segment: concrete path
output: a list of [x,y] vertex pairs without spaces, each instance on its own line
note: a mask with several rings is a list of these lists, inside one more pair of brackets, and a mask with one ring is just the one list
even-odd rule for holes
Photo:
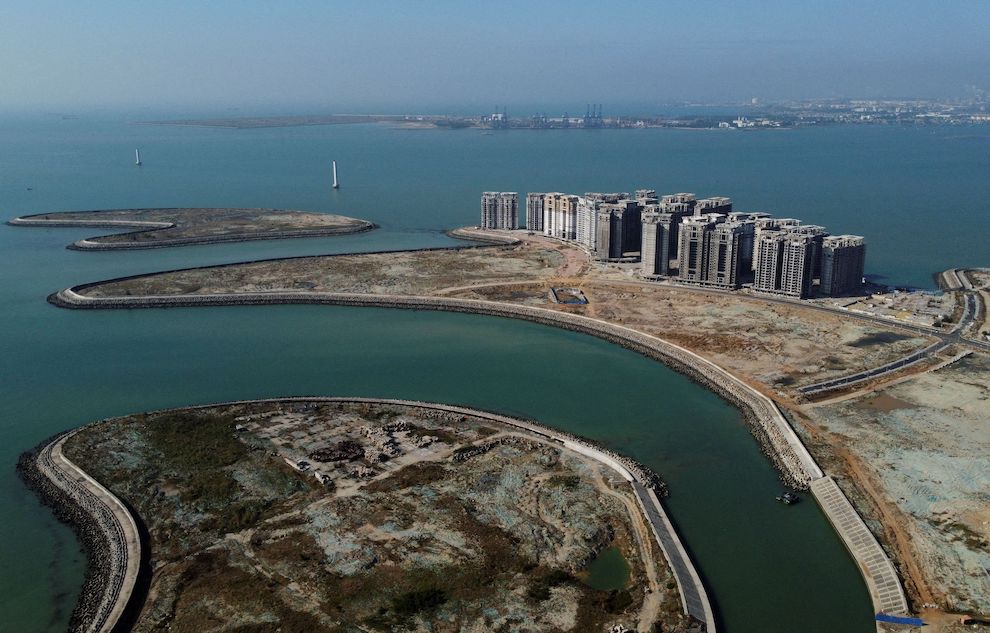
[[38,454],[37,463],[39,471],[91,516],[107,540],[106,559],[90,562],[100,566],[99,573],[106,579],[96,608],[84,630],[88,633],[110,633],[115,627],[129,601],[137,579],[140,561],[140,539],[135,521],[121,501],[72,462],[63,453],[64,442],[76,433],[72,432],[60,437],[48,445]]
[[897,615],[907,615],[909,611],[907,600],[893,565],[871,532],[836,483],[831,477],[824,477],[811,483],[811,492],[842,539],[846,547],[860,568],[866,583],[876,612]]
[[715,629],[712,607],[699,576],[654,492],[638,482],[633,482],[632,486],[643,511],[675,577],[681,598],[683,612],[706,624],[708,633],[713,633]]

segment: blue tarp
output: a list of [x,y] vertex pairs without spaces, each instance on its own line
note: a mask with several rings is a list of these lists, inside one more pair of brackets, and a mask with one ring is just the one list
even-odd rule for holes
[[876,621],[881,622],[897,624],[902,624],[916,626],[924,626],[924,621],[920,618],[896,616],[880,613],[875,616]]

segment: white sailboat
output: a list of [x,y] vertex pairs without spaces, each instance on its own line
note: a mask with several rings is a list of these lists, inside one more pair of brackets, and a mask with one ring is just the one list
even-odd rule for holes
[[337,174],[337,165],[335,159],[332,163],[332,189],[339,189],[339,186]]
[[135,163],[138,167],[142,165],[139,149],[135,149]]

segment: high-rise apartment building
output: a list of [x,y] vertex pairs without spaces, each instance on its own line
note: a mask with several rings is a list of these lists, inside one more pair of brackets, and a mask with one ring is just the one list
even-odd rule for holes
[[694,214],[697,216],[711,213],[728,214],[732,212],[732,202],[730,198],[724,197],[710,197],[702,199],[696,201],[694,208]]
[[546,194],[544,200],[544,226],[543,230],[544,235],[565,240],[575,240],[577,232],[577,215],[579,196],[556,192]]
[[729,218],[723,214],[710,213],[684,218],[680,226],[678,278],[683,281],[724,288],[739,288],[746,280],[751,269],[752,243],[755,227],[754,221],[737,217]]
[[638,202],[634,200],[625,199],[617,202],[601,204],[597,215],[595,257],[604,261],[621,259],[628,253],[638,252],[641,246],[641,214],[642,208]]
[[808,225],[801,224],[788,228],[787,232],[808,235],[813,238],[812,277],[816,279],[820,278],[821,273],[822,253],[822,247],[823,241],[828,234],[827,230],[823,226],[817,225]]
[[679,227],[679,263],[678,278],[683,281],[695,283],[703,283],[707,281],[707,275],[709,236],[716,224],[724,221],[724,216],[719,214],[708,214],[699,216],[695,215],[684,218]]
[[713,286],[736,289],[747,281],[752,269],[751,264],[755,224],[751,219],[730,216],[723,222],[717,223],[708,234],[706,283]]
[[588,192],[579,198],[576,222],[576,241],[592,251],[596,250],[598,212],[602,204],[609,203],[615,203],[623,199],[628,198],[628,194],[624,192],[607,193],[593,192]]
[[760,258],[760,241],[764,233],[778,231],[786,230],[790,227],[799,226],[802,221],[791,218],[779,218],[763,217],[755,220],[754,250],[753,257],[753,271],[758,270]]
[[655,204],[659,202],[656,190],[652,189],[637,189],[634,195],[634,199],[644,206],[648,204]]
[[514,192],[484,192],[481,201],[481,229],[518,229],[518,194]]
[[642,213],[641,248],[642,274],[649,276],[668,276],[673,274],[675,267],[672,263],[677,257],[680,224],[684,218],[692,215],[693,211],[690,204],[683,202],[662,202],[658,204],[647,205]]
[[543,214],[544,200],[547,194],[531,192],[526,195],[526,227],[529,231],[538,232],[542,232],[544,227],[543,222]]
[[688,205],[692,211],[697,203],[697,199],[694,193],[680,193],[664,195],[659,201],[661,205],[666,205],[675,203],[679,203]]
[[822,241],[821,262],[821,271],[819,293],[828,296],[841,296],[859,291],[862,285],[865,265],[866,244],[863,237],[850,235],[827,236]]
[[795,233],[784,231],[764,231],[757,246],[760,262],[755,274],[754,290],[800,298],[805,298],[811,295],[813,279],[812,275],[815,250],[814,235]]

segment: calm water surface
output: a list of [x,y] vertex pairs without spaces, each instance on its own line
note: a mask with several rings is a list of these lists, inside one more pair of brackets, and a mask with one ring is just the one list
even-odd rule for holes
[[[334,239],[293,240],[122,253],[81,253],[64,250],[65,244],[94,230],[0,228],[0,289],[0,502],[5,511],[0,527],[0,631],[63,631],[83,573],[83,561],[73,536],[25,491],[12,470],[18,454],[55,432],[110,415],[230,399],[301,395],[387,396],[461,403],[534,418],[599,440],[659,470],[672,486],[669,508],[716,599],[721,631],[871,631],[870,605],[859,574],[813,502],[785,508],[772,500],[780,484],[732,407],[654,361],[586,336],[522,322],[465,315],[308,306],[78,312],[53,309],[43,301],[48,292],[76,283],[160,269],[290,255],[451,245],[440,229],[474,222],[478,192],[485,189],[542,190],[632,189],[641,186],[733,196],[741,209],[769,210],[869,236],[869,268],[896,283],[930,285],[929,272],[953,265],[990,265],[985,251],[987,206],[990,134],[955,130],[843,129],[724,134],[701,132],[513,132],[505,135],[399,130],[375,126],[296,128],[243,131],[134,126],[109,117],[71,120],[49,117],[0,120],[0,217],[55,210],[153,206],[268,206],[345,213],[374,220],[384,227],[376,232]],[[341,164],[342,190],[329,191],[327,165],[332,157]],[[132,166],[133,148],[140,146],[145,166]]]

